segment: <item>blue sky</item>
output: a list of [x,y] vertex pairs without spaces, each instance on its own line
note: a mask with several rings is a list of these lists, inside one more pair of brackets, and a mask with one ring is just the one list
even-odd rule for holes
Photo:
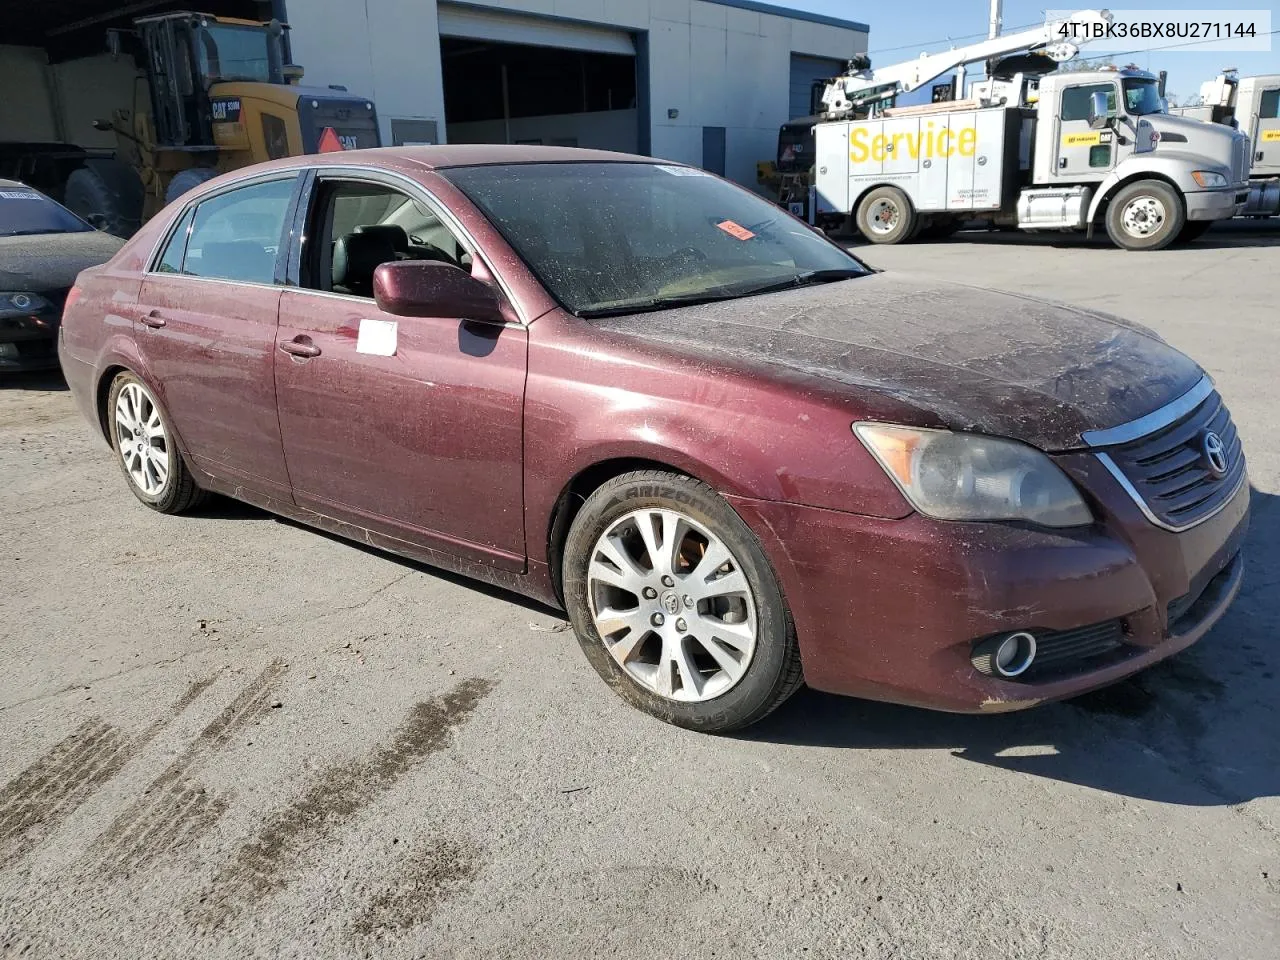
[[[956,44],[972,43],[974,38],[958,39],[976,34],[986,35],[989,0],[900,0],[888,3],[874,3],[869,0],[773,0],[781,5],[868,23],[871,27],[869,48],[873,63],[885,65],[914,57],[921,52],[945,49],[953,44],[946,38],[957,37]],[[1182,100],[1197,93],[1201,82],[1213,78],[1223,67],[1236,66],[1243,75],[1280,72],[1280,34],[1271,37],[1272,52],[1197,51],[1195,46],[1116,58],[1119,65],[1131,62],[1154,71],[1164,69],[1169,72],[1168,91]],[[1280,29],[1280,0],[1201,0],[1197,3],[1183,0],[1114,0],[1110,3],[1093,1],[1092,7],[1119,10],[1206,10],[1239,9],[1270,10],[1273,29]],[[1073,10],[1090,7],[1089,0],[1074,6],[1069,0],[1052,0],[1048,6],[1043,0],[1005,0],[1003,18],[1006,31],[1044,21],[1044,10]],[[1082,50],[1082,56],[1099,53],[1087,47]]]

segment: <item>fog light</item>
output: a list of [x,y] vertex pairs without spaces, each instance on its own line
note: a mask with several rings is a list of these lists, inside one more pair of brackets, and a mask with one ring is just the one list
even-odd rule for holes
[[1030,632],[1021,631],[991,638],[978,644],[974,649],[971,661],[978,671],[984,674],[1006,678],[1014,678],[1025,672],[1033,663],[1037,650],[1035,637]]
[[16,344],[10,343],[0,343],[0,359],[17,359],[19,355]]

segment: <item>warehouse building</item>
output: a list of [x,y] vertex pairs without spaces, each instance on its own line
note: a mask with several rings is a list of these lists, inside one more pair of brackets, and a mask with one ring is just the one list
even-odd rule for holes
[[775,156],[778,127],[791,117],[809,114],[812,81],[839,73],[850,56],[867,51],[868,26],[745,0],[516,0],[460,3],[431,0],[292,0],[289,9],[294,58],[307,69],[307,83],[341,82],[378,103],[384,142],[529,142],[634,151],[700,165],[744,183],[755,182],[755,162]]
[[867,50],[868,26],[748,0],[249,0],[64,0],[56,5],[0,0],[0,63],[4,92],[0,100],[0,141],[59,141],[99,150],[113,147],[116,135],[93,125],[138,97],[133,62],[105,51],[110,30],[129,27],[134,18],[191,9],[216,16],[287,22],[290,58],[305,69],[304,83],[311,87],[335,85],[375,102],[384,144],[471,142],[541,143],[632,151],[695,164],[753,185],[756,162],[774,158],[779,125],[809,112],[812,83],[840,72],[849,58]]

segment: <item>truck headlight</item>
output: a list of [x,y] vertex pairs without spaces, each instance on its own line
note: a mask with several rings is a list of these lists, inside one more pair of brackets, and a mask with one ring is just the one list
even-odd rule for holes
[[0,292],[0,317],[27,316],[43,312],[50,308],[51,304],[45,299],[37,294],[22,292]]
[[1201,188],[1214,188],[1227,186],[1228,182],[1227,177],[1220,173],[1209,171],[1193,171],[1191,175]]
[[1071,481],[1044,453],[1020,442],[983,435],[863,422],[853,424],[853,430],[918,512],[937,519],[963,521],[1022,520],[1050,527],[1085,526],[1093,521],[1092,513]]

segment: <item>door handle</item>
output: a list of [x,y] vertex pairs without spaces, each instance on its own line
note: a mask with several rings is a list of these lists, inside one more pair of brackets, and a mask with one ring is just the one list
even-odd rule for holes
[[321,349],[313,343],[309,337],[299,335],[293,339],[279,342],[279,348],[284,352],[300,358],[312,358],[321,354]]
[[149,327],[157,329],[166,326],[167,321],[157,310],[153,310],[141,318],[141,323]]

